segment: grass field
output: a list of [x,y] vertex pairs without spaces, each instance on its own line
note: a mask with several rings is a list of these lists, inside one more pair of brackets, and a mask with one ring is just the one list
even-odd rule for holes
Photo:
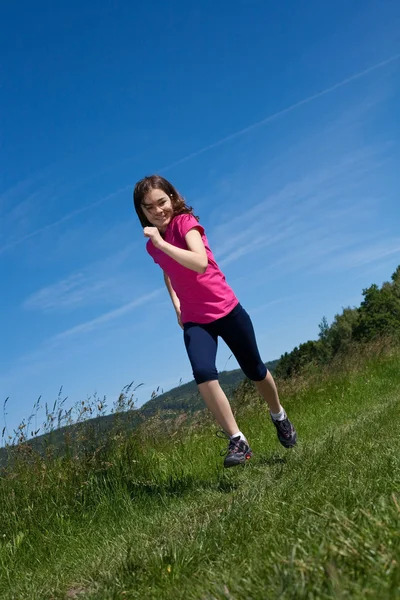
[[282,400],[299,433],[299,445],[289,452],[280,446],[264,407],[253,393],[239,399],[238,416],[241,428],[249,437],[255,457],[243,467],[223,471],[219,452],[225,443],[214,436],[215,426],[208,420],[187,432],[183,427],[174,436],[141,433],[117,444],[109,456],[102,452],[78,461],[72,456],[54,460],[27,455],[0,479],[0,597],[6,599],[72,598],[99,599],[113,598],[199,600],[370,598],[374,600],[400,599],[400,462],[398,446],[400,438],[400,352],[394,351],[378,356],[353,356],[345,370],[341,365],[282,387]]

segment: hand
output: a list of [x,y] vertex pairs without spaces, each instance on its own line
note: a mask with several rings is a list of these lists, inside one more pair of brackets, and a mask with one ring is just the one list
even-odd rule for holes
[[182,330],[184,329],[184,327],[181,320],[181,314],[180,310],[178,310],[176,311],[178,323]]
[[161,248],[162,245],[164,241],[157,227],[152,227],[148,226],[144,228],[144,236],[151,239],[151,240],[153,244],[156,248]]

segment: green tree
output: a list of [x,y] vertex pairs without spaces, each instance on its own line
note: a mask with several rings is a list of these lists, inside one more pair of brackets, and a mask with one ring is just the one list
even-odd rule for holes
[[339,352],[346,351],[354,337],[354,332],[359,322],[360,317],[359,310],[360,309],[347,307],[343,309],[342,314],[336,314],[329,331],[328,338],[331,348],[333,356]]
[[364,298],[359,309],[359,322],[354,332],[355,339],[365,341],[371,340],[381,335],[400,335],[400,267],[398,267],[392,276],[392,283],[386,281],[380,289],[375,283],[362,291]]
[[338,353],[347,351],[352,341],[369,341],[381,335],[400,337],[400,264],[391,277],[391,282],[385,282],[380,289],[375,283],[363,291],[363,300],[359,308],[344,308],[342,313],[336,315],[330,327],[325,315],[319,325],[319,339],[315,341],[309,341],[296,347],[292,351],[281,356],[275,371],[279,377],[288,378],[304,369],[308,364],[325,364]]

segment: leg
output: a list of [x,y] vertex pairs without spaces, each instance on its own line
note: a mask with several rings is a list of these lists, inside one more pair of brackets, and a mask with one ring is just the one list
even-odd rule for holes
[[223,330],[220,334],[235,356],[239,364],[246,376],[254,382],[257,389],[268,405],[271,412],[276,414],[280,412],[282,408],[280,404],[278,393],[272,376],[267,370],[260,356],[256,341],[254,329],[250,318],[247,312],[239,305],[231,314],[226,317],[223,326]]
[[268,405],[271,412],[277,414],[282,410],[276,386],[273,378],[270,372],[268,371],[266,376],[263,380],[259,381],[253,381],[258,391]]
[[211,380],[198,385],[198,388],[203,399],[209,410],[210,410],[221,427],[230,437],[237,433],[239,429],[235,419],[229,402],[223,390],[220,385],[218,380]]
[[261,359],[257,346],[254,331],[250,317],[242,307],[236,309],[227,317],[223,327],[224,331],[219,333],[233,352],[246,376],[254,382],[258,390],[268,405],[271,413],[272,420],[277,430],[278,438],[281,444],[288,448],[295,446],[297,439],[297,434],[281,405],[274,381]]
[[231,436],[239,431],[228,400],[218,381],[218,375],[215,363],[216,359],[217,345],[218,336],[208,326],[192,323],[186,323],[184,327],[184,339],[186,348],[192,368],[194,377],[198,386],[199,391],[206,405],[224,431]]

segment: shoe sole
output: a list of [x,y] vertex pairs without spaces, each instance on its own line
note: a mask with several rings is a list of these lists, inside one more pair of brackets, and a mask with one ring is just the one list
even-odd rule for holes
[[252,452],[250,451],[251,452],[247,452],[244,458],[235,462],[229,462],[231,463],[224,462],[224,468],[230,468],[236,466],[238,466],[244,464],[249,460],[250,460],[252,456]]
[[[278,436],[278,440],[281,444],[283,446],[288,449],[293,447],[296,445],[297,441],[297,434],[296,430],[294,430],[293,435],[291,439],[292,441],[285,441],[287,440]],[[278,433],[279,431],[275,422],[271,416],[271,420],[277,430]]]
[[282,441],[279,437],[278,440],[280,441],[281,445],[288,449],[294,447],[297,443],[297,433],[295,433],[294,437],[294,441],[289,443],[286,443],[286,440]]

